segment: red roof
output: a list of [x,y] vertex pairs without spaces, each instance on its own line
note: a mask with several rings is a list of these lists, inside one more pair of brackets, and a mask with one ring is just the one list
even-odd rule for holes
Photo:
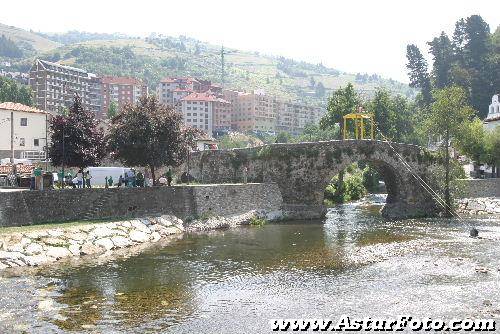
[[172,91],[176,92],[194,92],[190,89],[185,89],[177,88]]
[[4,103],[0,103],[0,109],[15,111],[25,112],[34,113],[49,114],[48,112],[32,107],[24,105],[25,104],[10,102],[2,102]]
[[199,101],[210,102],[217,101],[217,99],[215,96],[205,93],[191,93],[191,94],[183,98],[182,101]]
[[125,77],[103,76],[105,77],[102,77],[102,83],[109,84],[116,84],[135,85],[142,85],[142,81],[136,78],[126,77]]
[[165,78],[161,80],[161,83],[177,83],[177,82],[181,83],[185,83],[189,84],[193,82],[197,82],[197,80],[192,78],[184,77],[178,77],[174,78]]

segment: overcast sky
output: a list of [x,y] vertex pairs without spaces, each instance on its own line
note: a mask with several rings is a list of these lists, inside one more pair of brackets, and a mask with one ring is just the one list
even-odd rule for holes
[[350,72],[378,73],[384,76],[407,82],[405,66],[406,44],[414,43],[427,50],[425,43],[444,30],[451,33],[457,19],[479,13],[488,23],[493,31],[500,23],[500,0],[364,0],[325,0],[281,1],[264,0],[240,1],[236,0],[132,1],[107,1],[103,0],[61,1],[10,0],[0,2],[0,23],[46,32],[63,32],[69,30],[77,30],[95,32],[116,32],[144,36],[154,32],[175,36],[184,35],[215,44],[223,44],[229,47],[278,55],[314,63],[322,62],[327,66]]

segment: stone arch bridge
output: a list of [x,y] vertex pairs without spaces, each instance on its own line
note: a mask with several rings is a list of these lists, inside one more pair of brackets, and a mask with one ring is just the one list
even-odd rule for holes
[[439,212],[439,208],[435,201],[408,170],[398,158],[395,151],[405,159],[414,174],[418,175],[429,184],[431,184],[429,170],[435,163],[431,155],[418,146],[371,140],[333,140],[335,141],[312,142],[293,144],[275,144],[252,148],[227,150],[215,150],[196,152],[191,155],[189,166],[191,175],[201,183],[226,183],[243,182],[246,166],[248,182],[274,182],[279,186],[283,199],[283,213],[290,218],[316,218],[324,216],[326,208],[323,204],[325,188],[334,176],[351,164],[358,161],[365,161],[377,170],[385,182],[388,194],[386,204],[382,210],[382,215],[390,219],[432,216]]

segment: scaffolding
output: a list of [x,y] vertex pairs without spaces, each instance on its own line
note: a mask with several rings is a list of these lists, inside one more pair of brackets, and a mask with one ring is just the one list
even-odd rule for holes
[[348,120],[354,120],[354,127],[355,139],[365,139],[365,125],[364,121],[369,119],[370,125],[370,137],[373,141],[374,137],[374,118],[372,114],[368,113],[358,112],[360,113],[354,113],[346,114],[343,118],[343,136],[344,140],[348,139],[347,126]]

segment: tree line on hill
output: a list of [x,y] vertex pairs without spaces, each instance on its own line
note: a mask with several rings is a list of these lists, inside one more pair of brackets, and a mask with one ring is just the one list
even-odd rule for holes
[[0,57],[15,58],[19,58],[23,57],[23,51],[17,46],[15,42],[8,38],[4,35],[3,35],[1,36],[0,37]]

